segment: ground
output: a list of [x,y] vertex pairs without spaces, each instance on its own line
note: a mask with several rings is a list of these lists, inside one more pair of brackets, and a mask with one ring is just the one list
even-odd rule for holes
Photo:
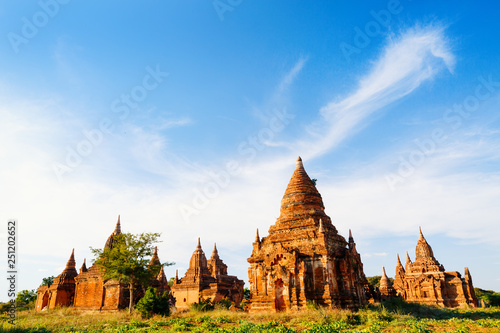
[[311,306],[308,310],[296,312],[251,314],[226,310],[217,310],[206,312],[192,312],[176,313],[169,317],[156,317],[146,320],[141,319],[139,315],[135,314],[129,316],[125,310],[115,313],[79,313],[69,308],[64,308],[42,312],[26,311],[20,312],[15,325],[8,324],[4,315],[0,327],[0,332],[156,332],[179,332],[183,331],[202,332],[398,332],[500,332],[500,308],[454,310],[433,308],[417,305],[392,302],[384,306],[376,305],[361,309],[356,313],[345,310],[328,310]]

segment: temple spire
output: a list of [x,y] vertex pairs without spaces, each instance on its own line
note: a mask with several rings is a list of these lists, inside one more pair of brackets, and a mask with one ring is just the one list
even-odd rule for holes
[[296,161],[296,168],[303,168],[303,165],[302,160],[300,156],[299,155]]
[[212,254],[210,259],[213,260],[219,259],[218,251],[216,245],[216,243],[214,243],[214,246]]
[[75,268],[76,264],[74,256],[74,249],[73,249],[70,257],[66,265],[66,268],[65,269]]
[[159,259],[157,248],[157,246],[155,246],[154,252],[151,259],[149,263],[149,265],[161,265],[161,263]]
[[437,260],[434,257],[433,252],[431,247],[426,240],[422,232],[421,227],[419,227],[419,237],[416,248],[415,252],[416,256],[415,260],[421,259],[425,258],[430,259],[436,264],[438,264]]
[[208,270],[207,261],[206,257],[202,248],[200,238],[198,238],[198,242],[196,248],[191,257],[188,272],[185,274],[189,274],[194,277],[198,277],[200,275],[210,274]]
[[118,219],[114,230],[113,232],[108,238],[105,244],[104,248],[112,249],[113,248],[114,236],[121,234],[121,228],[120,219],[120,215],[118,215]]
[[402,264],[400,260],[399,254],[397,254],[397,266],[401,266],[402,268]]
[[412,262],[409,256],[408,252],[406,252],[406,258],[405,267],[405,271],[409,272],[409,269],[412,263]]
[[86,260],[85,257],[82,265],[80,269],[80,274],[87,271],[86,262]]
[[[310,222],[317,227],[317,222],[322,216],[324,224],[331,223],[326,217],[324,211],[324,207],[322,199],[316,187],[303,166],[302,159],[298,156],[296,163],[296,167],[291,177],[281,201],[280,217],[278,218],[276,223],[279,224],[282,222],[288,223],[293,215],[296,219],[300,216],[307,218],[314,217]],[[272,232],[272,227],[269,231]]]
[[114,232],[115,235],[121,234],[121,228],[120,219],[120,215],[118,215],[118,218],[116,226]]
[[260,243],[260,239],[258,227],[256,233],[255,243]]

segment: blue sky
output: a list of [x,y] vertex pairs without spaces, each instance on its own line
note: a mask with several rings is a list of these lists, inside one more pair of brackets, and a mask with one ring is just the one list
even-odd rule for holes
[[[280,202],[299,154],[311,178],[317,178],[327,213],[344,237],[351,228],[363,261],[366,276],[379,275],[384,265],[389,276],[393,276],[397,253],[413,257],[420,225],[438,260],[450,271],[470,269],[475,286],[500,291],[500,173],[500,79],[499,6],[458,1],[453,4],[424,1],[317,2],[281,1],[199,1],[87,2],[44,0],[37,2],[13,2],[0,4],[0,155],[0,220],[18,219],[19,290],[37,288],[43,277],[60,274],[74,247],[78,266],[92,259],[89,247],[102,247],[121,213],[122,229],[127,232],[161,232],[160,259],[177,263],[166,270],[169,277],[184,273],[199,236],[208,257],[215,242],[231,273],[247,281],[247,262],[257,227],[263,237],[279,215]],[[6,226],[1,232],[3,244],[6,239]]]

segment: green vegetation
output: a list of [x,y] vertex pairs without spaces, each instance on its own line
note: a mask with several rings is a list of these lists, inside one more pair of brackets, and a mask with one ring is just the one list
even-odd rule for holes
[[34,309],[37,296],[35,290],[23,290],[19,292],[18,293],[16,299],[16,306],[18,310],[23,310]]
[[95,263],[104,273],[104,281],[111,280],[115,280],[129,285],[129,313],[131,313],[134,303],[134,288],[139,287],[144,287],[158,274],[160,267],[156,265],[148,265],[154,250],[153,244],[158,242],[159,233],[143,233],[136,235],[128,233],[114,235],[112,249],[91,249],[95,256]]
[[484,303],[488,306],[500,306],[500,293],[497,293],[491,290],[485,290],[478,288],[474,288],[475,293],[477,298],[484,301]]
[[50,286],[53,282],[53,281],[55,278],[55,276],[51,276],[49,277],[43,278],[40,287],[42,286],[46,286],[46,285]]
[[[375,276],[371,277],[367,277],[368,283],[374,287],[375,288],[380,287],[380,282],[381,276]],[[393,278],[389,278],[389,280],[392,282],[390,283],[394,283],[394,279]]]
[[227,310],[231,308],[231,306],[235,306],[235,305],[231,300],[225,299],[224,299],[214,302],[209,299],[206,299],[200,298],[198,302],[194,303],[190,306],[190,310],[196,312],[201,312],[212,311],[216,309],[219,310],[219,309],[223,309]]
[[170,296],[168,292],[165,292],[161,295],[159,295],[157,289],[149,287],[143,298],[140,299],[136,306],[137,311],[141,314],[142,318],[149,318],[153,315],[156,314],[164,316],[168,316],[170,313]]
[[144,320],[137,311],[129,315],[126,310],[114,313],[84,312],[80,313],[67,308],[38,312],[32,310],[19,312],[15,327],[3,319],[0,324],[0,332],[100,332],[104,333],[119,332],[208,332],[303,332],[310,333],[333,332],[405,332],[409,333],[444,332],[500,332],[500,307],[470,309],[446,309],[408,303],[396,299],[380,304],[367,306],[356,312],[312,306],[305,311],[293,312],[250,314],[240,311],[233,311],[214,306],[215,310],[207,311],[191,311],[172,314],[168,317],[156,315]]

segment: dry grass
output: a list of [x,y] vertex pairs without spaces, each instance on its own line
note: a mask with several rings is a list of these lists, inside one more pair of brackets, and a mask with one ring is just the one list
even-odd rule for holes
[[0,324],[0,332],[151,332],[177,332],[181,331],[204,332],[260,332],[264,331],[281,332],[425,332],[500,332],[500,308],[451,311],[438,309],[432,310],[424,316],[406,314],[397,309],[389,311],[382,306],[363,309],[355,313],[346,310],[326,309],[321,308],[292,312],[251,314],[226,310],[217,310],[206,312],[191,311],[173,314],[169,317],[156,316],[145,321],[137,314],[128,315],[127,311],[111,313],[89,312],[80,312],[65,308],[42,312],[24,311],[19,313],[15,325],[7,324],[5,316]]

